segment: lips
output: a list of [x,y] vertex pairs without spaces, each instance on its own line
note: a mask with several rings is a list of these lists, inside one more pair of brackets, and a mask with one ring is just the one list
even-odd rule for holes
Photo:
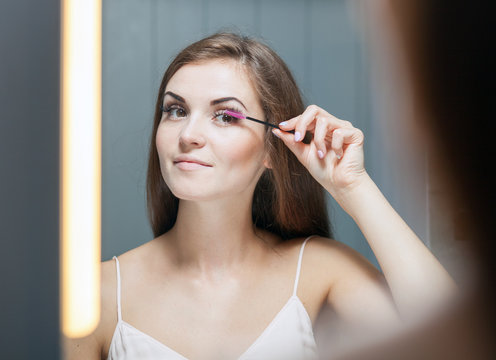
[[[201,160],[194,157],[188,156],[180,156],[174,159],[174,164],[182,164],[190,167],[192,166],[196,166],[211,167],[213,166]],[[187,165],[187,164],[191,164],[192,165]]]

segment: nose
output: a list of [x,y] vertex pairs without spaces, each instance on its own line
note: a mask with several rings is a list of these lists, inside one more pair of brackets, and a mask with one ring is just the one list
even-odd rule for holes
[[184,148],[188,148],[190,147],[195,148],[199,148],[205,145],[204,129],[202,127],[203,122],[200,116],[195,116],[191,115],[189,119],[185,121],[180,133],[179,138],[180,145]]

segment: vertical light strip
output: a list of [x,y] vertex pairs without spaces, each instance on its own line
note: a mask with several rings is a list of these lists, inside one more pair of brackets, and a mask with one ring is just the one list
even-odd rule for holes
[[63,335],[70,337],[82,337],[93,331],[98,323],[100,314],[101,205],[101,0],[61,0],[62,27],[61,76],[61,257],[61,324]]

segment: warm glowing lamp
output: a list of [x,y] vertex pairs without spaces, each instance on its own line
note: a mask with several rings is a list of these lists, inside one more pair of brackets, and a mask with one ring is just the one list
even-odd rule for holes
[[64,335],[70,337],[79,337],[87,335],[93,331],[98,323],[100,315],[100,268],[101,246],[101,0],[61,0],[62,25],[61,30],[61,201],[60,233],[61,237],[61,327]]

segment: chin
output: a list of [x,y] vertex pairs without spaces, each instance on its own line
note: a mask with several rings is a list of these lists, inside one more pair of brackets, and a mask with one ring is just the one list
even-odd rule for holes
[[175,192],[171,192],[180,200],[187,201],[192,201],[196,202],[212,200],[218,197],[212,196],[208,196],[207,197],[205,193],[201,194],[189,193],[180,192],[180,193]]
[[227,191],[227,189],[218,189],[220,188],[212,189],[208,188],[204,186],[199,188],[196,186],[193,188],[185,187],[184,185],[182,186],[173,187],[169,186],[169,188],[176,197],[181,200],[197,202],[202,202],[225,199],[235,199],[239,197],[244,191],[237,190],[231,189],[231,191]]
[[184,186],[171,186],[168,184],[169,189],[170,189],[174,196],[181,200],[192,201],[203,201],[212,200],[220,197],[222,195],[218,193],[213,193],[204,187],[200,187],[196,186],[192,187],[192,188]]

